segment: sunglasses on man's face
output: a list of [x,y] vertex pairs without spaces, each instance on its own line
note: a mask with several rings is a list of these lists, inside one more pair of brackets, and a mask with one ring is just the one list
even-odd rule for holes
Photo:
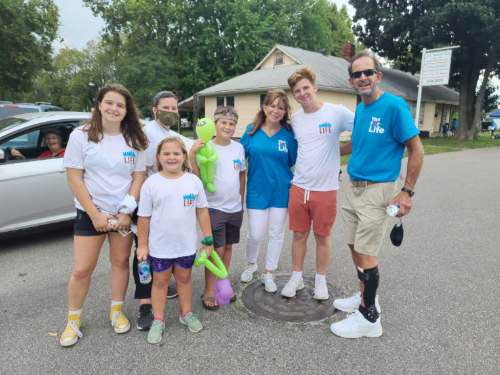
[[356,79],[356,78],[360,78],[363,74],[365,77],[369,77],[372,76],[378,72],[374,69],[368,69],[366,70],[359,71],[353,72],[351,74],[351,78]]

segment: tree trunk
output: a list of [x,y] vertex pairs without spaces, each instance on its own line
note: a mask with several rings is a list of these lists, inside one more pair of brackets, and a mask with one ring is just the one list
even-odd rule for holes
[[488,61],[483,75],[483,79],[477,96],[475,107],[475,115],[473,120],[474,132],[474,139],[476,139],[481,130],[481,121],[483,106],[484,98],[490,75],[493,71],[496,63],[496,55],[497,49],[493,45],[488,52]]
[[459,122],[459,126],[454,136],[461,140],[470,139],[471,131],[473,125],[475,106],[475,89],[477,84],[478,76],[470,67],[466,67],[466,71],[461,74],[460,86],[459,107],[460,115]]

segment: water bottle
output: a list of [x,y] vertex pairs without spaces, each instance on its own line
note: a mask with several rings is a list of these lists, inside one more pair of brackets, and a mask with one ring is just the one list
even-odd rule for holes
[[151,270],[149,262],[145,260],[138,263],[138,269],[139,277],[141,284],[148,284],[150,283],[152,279]]
[[388,216],[395,217],[399,212],[399,205],[391,204],[386,208],[386,212]]

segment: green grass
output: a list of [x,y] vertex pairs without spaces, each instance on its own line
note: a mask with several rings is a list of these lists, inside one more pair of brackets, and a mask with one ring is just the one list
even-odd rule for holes
[[[439,153],[459,151],[467,149],[472,149],[492,147],[500,147],[500,139],[490,139],[490,132],[485,132],[480,134],[478,139],[473,141],[465,140],[460,140],[450,137],[439,137],[424,139],[422,141],[424,147],[425,155],[437,154]],[[346,155],[341,158],[341,165],[346,165],[350,155]]]

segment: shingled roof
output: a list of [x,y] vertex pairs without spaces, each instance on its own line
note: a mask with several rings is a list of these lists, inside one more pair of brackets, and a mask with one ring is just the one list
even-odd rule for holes
[[[320,53],[282,45],[276,45],[256,67],[251,71],[205,89],[196,94],[200,96],[210,96],[257,92],[264,92],[272,88],[288,89],[287,79],[293,72],[302,67],[307,66],[313,69],[317,75],[316,84],[320,90],[349,93],[356,94],[348,83],[347,61],[342,58],[333,56],[327,56]],[[416,101],[418,88],[418,78],[407,73],[395,69],[383,68],[384,79],[381,84],[382,89],[400,96],[408,100]],[[443,86],[424,87],[422,101],[458,105],[458,92]],[[278,65],[271,68],[261,68],[262,64],[276,49],[280,50],[296,63],[288,65]]]

